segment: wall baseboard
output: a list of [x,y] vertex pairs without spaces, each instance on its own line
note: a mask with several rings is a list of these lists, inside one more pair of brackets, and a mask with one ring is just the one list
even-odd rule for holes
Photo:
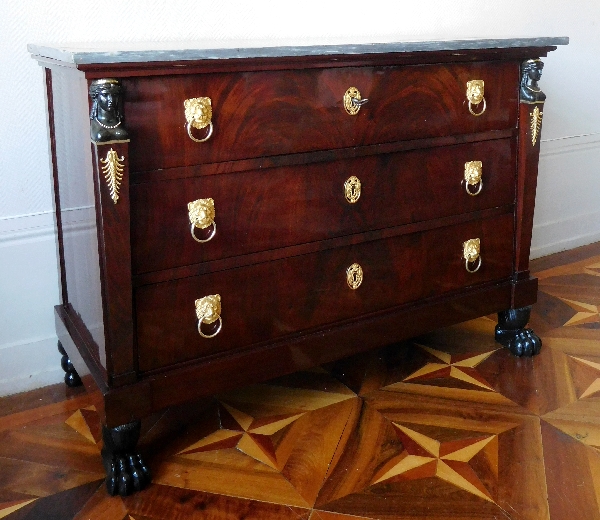
[[590,229],[589,222],[600,222],[600,210],[594,213],[590,213],[543,224],[534,227],[531,251],[531,258],[533,259],[600,241],[600,229]]
[[548,157],[554,155],[558,155],[566,153],[582,151],[590,149],[598,149],[600,146],[600,133],[596,133],[592,134],[570,136],[557,139],[547,140],[542,139],[541,144],[540,157]]
[[64,373],[60,364],[61,356],[57,349],[57,339],[54,335],[46,338],[0,347],[0,396],[4,396],[31,390],[64,381]]
[[600,177],[597,172],[600,156],[600,134],[590,134],[546,141],[542,141],[540,156],[540,166],[531,251],[531,258],[537,258],[558,252],[589,244],[600,240],[600,213],[598,201],[600,190]]
[[54,239],[55,230],[54,229],[54,217],[52,212],[40,213],[3,218],[0,218],[0,247],[9,245],[15,242],[21,242],[29,240],[34,240]]
[[53,214],[49,212],[0,219],[0,292],[2,296],[0,307],[0,396],[22,392],[59,382],[63,377],[55,334],[53,306],[58,303],[58,281]]

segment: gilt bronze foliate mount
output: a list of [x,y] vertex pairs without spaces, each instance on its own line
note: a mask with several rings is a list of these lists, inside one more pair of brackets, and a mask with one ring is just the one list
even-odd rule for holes
[[111,147],[107,154],[105,159],[100,158],[100,163],[103,164],[102,168],[109,190],[111,198],[114,204],[117,204],[120,194],[120,189],[123,176],[124,164],[124,156],[119,157],[116,151]]

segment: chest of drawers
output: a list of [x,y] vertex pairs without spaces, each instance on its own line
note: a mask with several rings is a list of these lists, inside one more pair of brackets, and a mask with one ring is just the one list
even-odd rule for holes
[[75,385],[86,372],[104,394],[104,457],[109,492],[125,494],[144,486],[150,475],[135,450],[140,417],[235,386],[264,380],[411,337],[432,329],[498,311],[497,339],[519,355],[537,353],[542,343],[525,325],[538,288],[528,266],[544,95],[538,87],[543,55],[568,41],[563,38],[317,47],[99,51],[31,46],[30,50],[45,68],[61,280],[61,303],[54,310],[67,382]]

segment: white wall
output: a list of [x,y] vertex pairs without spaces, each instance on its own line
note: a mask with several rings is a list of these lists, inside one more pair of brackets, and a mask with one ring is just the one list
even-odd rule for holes
[[0,5],[0,167],[0,396],[59,381],[62,377],[55,345],[52,306],[58,302],[58,284],[51,209],[51,190],[42,71],[26,50],[26,43],[59,43],[117,41],[251,38],[269,39],[274,45],[289,43],[327,43],[534,36],[570,36],[571,43],[548,56],[541,85],[548,97],[545,109],[539,185],[532,254],[536,256],[600,240],[598,159],[600,155],[600,75],[598,71],[600,6],[598,0],[567,2],[560,0],[497,0],[493,2],[424,0],[407,2],[384,0],[356,3],[310,0],[303,2],[220,0],[124,0],[120,2],[93,2],[89,0],[1,0]]

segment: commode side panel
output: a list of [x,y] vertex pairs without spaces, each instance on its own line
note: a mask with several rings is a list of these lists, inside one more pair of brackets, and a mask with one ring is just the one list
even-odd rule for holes
[[62,248],[64,260],[63,278],[66,282],[67,302],[81,319],[94,341],[97,351],[92,353],[105,368],[106,366],[105,335],[104,329],[94,188],[89,130],[87,82],[81,72],[63,67],[55,67],[51,69],[52,81],[52,96],[55,133],[56,166],[58,171],[58,184],[62,234]]

